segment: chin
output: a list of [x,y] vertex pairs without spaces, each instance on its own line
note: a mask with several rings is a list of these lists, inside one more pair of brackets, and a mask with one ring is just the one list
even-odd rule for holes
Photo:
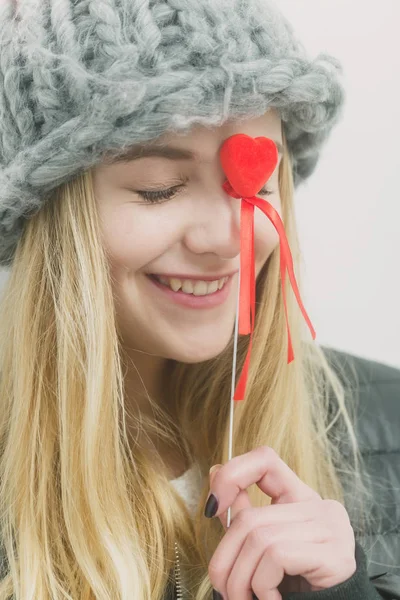
[[229,339],[224,343],[211,346],[206,343],[202,345],[194,340],[193,346],[183,351],[178,351],[169,357],[179,362],[190,364],[200,363],[215,358],[224,351],[229,341]]

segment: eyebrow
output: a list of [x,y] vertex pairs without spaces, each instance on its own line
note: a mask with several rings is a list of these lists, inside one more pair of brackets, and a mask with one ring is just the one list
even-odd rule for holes
[[[111,154],[108,164],[116,164],[124,162],[128,162],[147,157],[160,157],[172,160],[201,160],[201,156],[196,152],[186,149],[167,145],[163,146],[148,144],[146,145],[138,145],[132,146],[123,152],[113,156]],[[277,147],[279,156],[283,156],[283,147],[281,143],[275,140],[273,140]]]

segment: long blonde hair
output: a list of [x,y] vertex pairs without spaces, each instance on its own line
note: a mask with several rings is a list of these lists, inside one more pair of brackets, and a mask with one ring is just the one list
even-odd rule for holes
[[[124,381],[127,363],[117,326],[108,260],[102,244],[91,170],[60,186],[39,212],[27,222],[0,303],[0,500],[1,510],[0,533],[5,556],[0,598],[33,599],[161,600],[174,563],[174,541],[179,543],[195,600],[210,598],[211,588],[206,567],[223,532],[219,519],[207,519],[202,515],[209,490],[208,467],[226,462],[233,342],[216,358],[197,364],[183,364],[168,360],[170,395],[176,420],[152,401],[155,419],[133,414],[139,430],[168,442],[201,467],[203,488],[194,520],[190,517],[185,504],[168,481],[160,460],[127,435]],[[352,481],[363,489],[357,443],[352,423],[354,396],[346,403],[346,389],[315,342],[303,341],[304,321],[293,294],[288,291],[288,309],[295,360],[287,365],[287,337],[279,270],[279,246],[275,249],[257,278],[257,313],[246,400],[235,405],[234,456],[262,445],[270,445],[300,478],[324,497],[345,501],[339,471],[350,473]],[[300,254],[293,208],[293,173],[286,142],[279,173],[283,217],[300,288]],[[343,423],[342,432],[353,451],[345,460],[339,451],[334,424]],[[254,506],[263,506],[271,501],[254,485],[248,490]],[[248,341],[247,336],[239,339],[237,370],[242,368]],[[356,382],[351,382],[347,389],[354,390]]]

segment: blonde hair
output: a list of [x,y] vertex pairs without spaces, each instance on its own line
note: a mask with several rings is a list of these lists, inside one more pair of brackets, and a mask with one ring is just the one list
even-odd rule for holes
[[[218,519],[207,519],[202,515],[209,490],[209,466],[226,462],[233,342],[217,357],[199,364],[181,364],[169,359],[169,394],[177,421],[153,401],[154,419],[138,414],[128,415],[124,402],[124,379],[128,363],[117,326],[108,261],[102,243],[91,170],[58,188],[40,211],[26,223],[0,304],[0,469],[1,541],[8,561],[3,563],[4,578],[0,585],[0,598],[31,599],[161,600],[174,562],[174,541],[178,541],[194,598],[205,600],[212,592],[206,567],[224,531]],[[360,457],[350,414],[355,405],[353,392],[346,407],[346,390],[317,344],[303,341],[304,321],[292,292],[288,292],[288,308],[295,361],[287,365],[287,337],[279,270],[279,251],[276,247],[257,278],[257,313],[246,400],[235,405],[234,456],[262,445],[270,445],[300,478],[324,497],[345,501],[339,471],[351,473],[351,481],[366,493],[361,477]],[[169,482],[161,461],[129,436],[125,421],[129,416],[144,434],[167,441],[201,467],[203,489],[193,521],[185,504]],[[285,142],[279,177],[283,216],[300,289],[300,254],[293,208],[293,177],[290,156]],[[346,459],[340,453],[333,426],[343,422],[342,432],[352,451]],[[255,485],[248,489],[253,504],[260,507],[271,502]],[[248,339],[241,336],[238,348],[238,373],[243,365]],[[347,390],[356,390],[352,381]]]

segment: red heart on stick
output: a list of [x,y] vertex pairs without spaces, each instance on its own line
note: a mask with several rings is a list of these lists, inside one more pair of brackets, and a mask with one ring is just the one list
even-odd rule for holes
[[233,189],[243,198],[255,196],[262,188],[269,179],[274,171],[278,163],[279,155],[277,147],[274,141],[265,137],[260,137],[254,138],[245,134],[236,134],[226,139],[220,151],[220,160],[225,173]]
[[255,284],[254,227],[254,208],[258,207],[269,219],[279,234],[280,240],[280,267],[282,291],[288,335],[288,364],[294,359],[289,326],[285,284],[286,271],[288,274],[297,300],[314,340],[316,333],[302,303],[294,273],[292,256],[282,220],[279,214],[270,203],[256,196],[275,170],[279,157],[277,147],[274,141],[265,137],[253,138],[245,134],[235,134],[225,141],[220,150],[220,160],[227,179],[222,186],[226,193],[233,197],[241,200],[241,228],[240,279],[238,328],[239,334],[250,334],[250,341],[243,369],[234,394],[234,400],[241,400],[245,397],[255,320]]

